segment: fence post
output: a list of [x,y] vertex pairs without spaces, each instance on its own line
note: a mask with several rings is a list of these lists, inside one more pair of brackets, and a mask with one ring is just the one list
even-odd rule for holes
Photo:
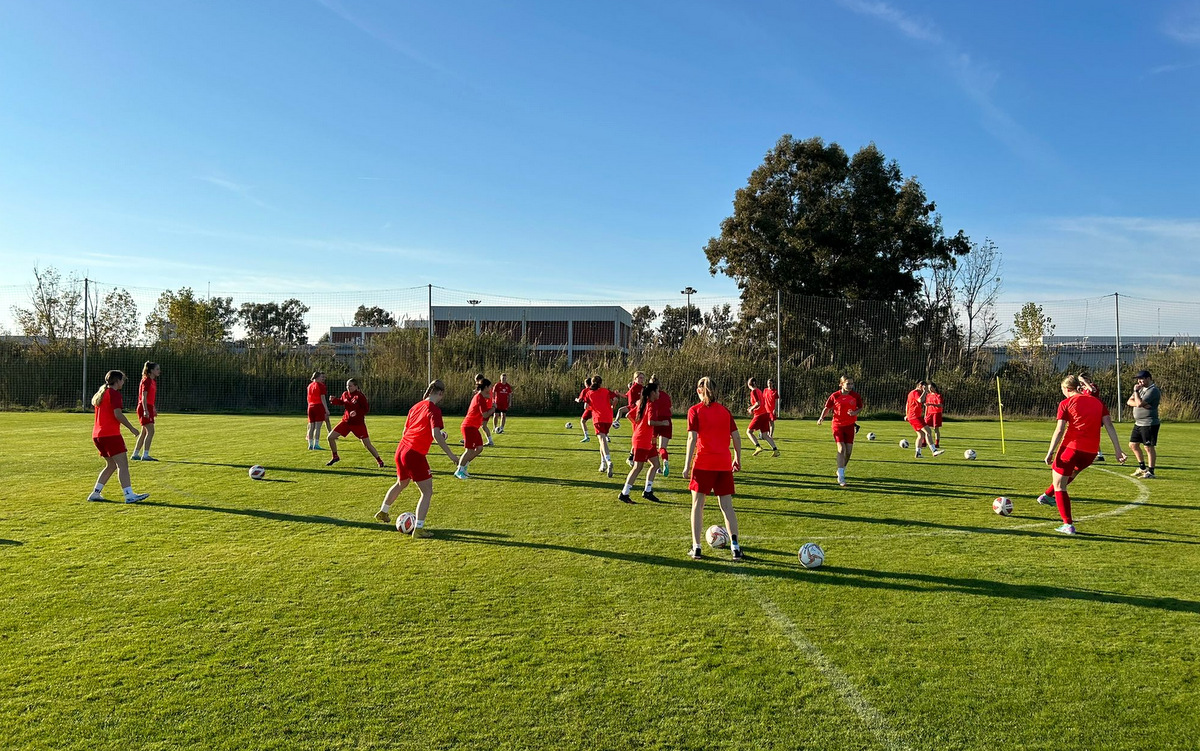
[[776,371],[775,389],[776,393],[776,414],[781,413],[781,398],[779,395],[782,391],[781,366],[782,338],[781,339],[782,323],[781,290],[777,288],[777,308]]
[[84,283],[83,333],[82,370],[82,386],[81,407],[86,408],[88,404],[87,364],[89,299],[90,295],[89,288],[89,280],[85,276]]
[[1121,367],[1120,328],[1119,299],[1119,293],[1114,293],[1115,309],[1116,353],[1116,371],[1118,422],[1123,421],[1123,402],[1122,398],[1123,392],[1121,385]]
[[428,314],[427,318],[428,322],[427,347],[427,383],[432,382],[432,361],[433,347],[434,325],[433,313],[432,290],[432,284],[428,284]]

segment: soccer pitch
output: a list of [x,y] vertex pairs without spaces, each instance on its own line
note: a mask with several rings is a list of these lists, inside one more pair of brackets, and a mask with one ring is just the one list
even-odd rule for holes
[[[1111,460],[1088,470],[1072,488],[1079,537],[1058,536],[1056,511],[1033,500],[1050,478],[1043,459],[1051,422],[1010,424],[1004,456],[995,423],[948,423],[944,456],[916,461],[896,443],[912,433],[903,422],[864,422],[845,489],[837,488],[829,426],[781,421],[781,458],[746,456],[735,499],[747,561],[734,565],[723,550],[688,560],[690,497],[676,475],[656,483],[662,503],[616,501],[622,480],[597,474],[598,451],[558,419],[511,419],[508,432],[472,466],[473,481],[455,481],[448,461],[434,449],[435,493],[428,521],[435,538],[415,541],[371,519],[392,479],[353,438],[342,441],[342,464],[304,447],[304,418],[161,415],[154,464],[131,463],[135,488],[152,496],[137,505],[84,502],[101,464],[90,442],[91,415],[0,413],[4,482],[0,490],[0,733],[6,748],[430,748],[1195,749],[1200,737],[1200,425],[1164,425],[1158,479],[1142,482]],[[389,462],[404,420],[371,416],[371,436]],[[827,563],[812,572],[799,566],[795,551],[807,540],[823,545]],[[1000,494],[1015,500],[1011,518],[993,515],[990,502]],[[677,418],[672,470],[683,468],[683,424]],[[630,438],[625,424],[614,441],[618,473]],[[392,511],[412,510],[418,494],[410,487]],[[252,463],[268,467],[265,482],[246,477]],[[705,524],[722,523],[710,501]],[[121,498],[115,477],[105,496]]]

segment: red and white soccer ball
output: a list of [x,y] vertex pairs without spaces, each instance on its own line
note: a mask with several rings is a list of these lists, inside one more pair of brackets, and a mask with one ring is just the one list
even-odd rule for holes
[[722,527],[718,525],[713,525],[708,528],[706,532],[706,539],[711,548],[723,548],[727,546],[729,542],[729,537],[727,531]]
[[397,517],[396,522],[396,530],[404,534],[411,534],[415,528],[417,519],[413,513],[409,512],[404,512]]
[[992,508],[995,513],[1002,516],[1007,516],[1011,514],[1013,510],[1013,503],[1008,497],[998,497],[993,501]]
[[820,567],[823,563],[825,556],[821,547],[817,543],[809,542],[802,546],[798,553],[798,558],[801,564],[808,569],[814,569]]
[[265,477],[266,471],[264,467],[259,465],[255,465],[250,468],[248,474],[251,479],[257,480],[261,480]]

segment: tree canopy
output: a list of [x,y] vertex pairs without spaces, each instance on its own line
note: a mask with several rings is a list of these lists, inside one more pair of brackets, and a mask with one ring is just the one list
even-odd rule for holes
[[396,318],[389,312],[381,307],[375,306],[369,308],[364,305],[360,305],[354,314],[353,325],[363,327],[396,327],[398,324]]

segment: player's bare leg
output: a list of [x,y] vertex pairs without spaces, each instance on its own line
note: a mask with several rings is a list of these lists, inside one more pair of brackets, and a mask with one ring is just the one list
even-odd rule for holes
[[417,523],[411,535],[415,538],[430,537],[433,535],[424,528],[425,518],[429,509],[433,493],[433,478],[428,479],[417,483],[420,493],[420,497],[416,509]]
[[762,447],[759,440],[748,427],[746,434],[749,440],[754,444],[755,448],[754,455],[759,455],[762,451]]
[[727,530],[730,536],[730,543],[734,561],[738,561],[742,560],[742,553],[738,539],[738,522],[736,512],[733,507],[731,495],[724,495],[719,497],[719,502],[726,525]]
[[696,491],[692,491],[693,498],[691,518],[692,540],[692,548],[688,555],[694,559],[699,559],[701,556],[701,543],[702,535],[703,515],[706,498],[706,494]]
[[376,461],[380,467],[384,467],[385,465],[380,455],[368,437],[365,437],[361,439],[364,446]]
[[326,466],[332,466],[341,460],[337,449],[337,442],[340,436],[337,432],[331,431],[326,435],[331,453],[331,459],[326,464]]
[[627,504],[633,504],[634,502],[629,495],[633,486],[645,465],[645,462],[635,462],[629,472],[622,490],[617,499]]
[[407,487],[410,482],[409,480],[397,480],[388,490],[385,495],[380,511],[376,513],[375,518],[384,523],[390,523],[391,519],[389,513],[391,507],[402,491]]

